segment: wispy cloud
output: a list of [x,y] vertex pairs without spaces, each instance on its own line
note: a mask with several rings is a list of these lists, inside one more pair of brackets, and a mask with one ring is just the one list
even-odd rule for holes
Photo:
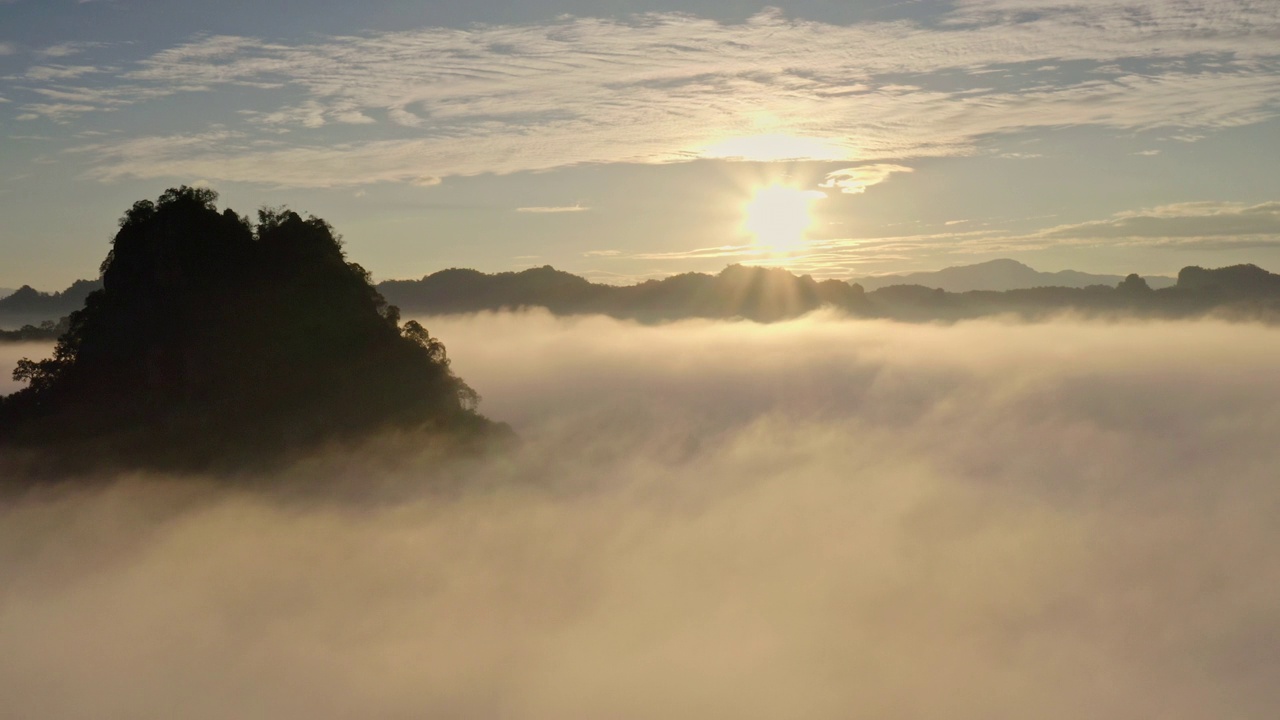
[[539,206],[521,207],[515,208],[516,212],[526,213],[545,214],[575,213],[588,211],[590,208],[575,204],[568,206]]
[[17,116],[17,120],[35,120],[42,117],[57,122],[64,122],[84,113],[99,109],[98,106],[64,102],[38,103],[26,104],[22,106],[23,114]]
[[[970,154],[986,138],[1033,128],[1089,125],[1129,131],[1163,128],[1183,137],[1275,118],[1280,102],[1280,54],[1273,37],[1280,28],[1280,6],[1248,0],[1142,0],[1049,5],[1025,1],[961,2],[942,26],[904,21],[833,25],[787,17],[775,9],[733,25],[670,12],[621,20],[567,18],[552,24],[421,30],[328,38],[300,44],[230,36],[206,37],[165,50],[113,74],[104,96],[117,103],[75,103],[105,109],[184,92],[228,90],[229,102],[241,102],[246,129],[297,128],[287,147],[248,151],[216,145],[197,152],[171,150],[145,137],[152,152],[104,153],[96,159],[98,178],[220,174],[220,179],[290,185],[299,177],[283,160],[305,164],[306,186],[360,185],[383,180],[409,181],[423,166],[442,176],[541,170],[582,163],[670,163],[706,157],[751,157],[758,154],[899,167],[905,159]],[[832,186],[854,193],[875,176],[860,175]],[[358,139],[328,136],[339,125],[363,125]]]
[[829,172],[820,187],[837,189],[846,194],[859,194],[865,192],[867,187],[881,183],[894,173],[912,172],[912,168],[894,164],[874,164],[848,168]]
[[1246,240],[1264,238],[1271,244],[1280,245],[1280,200],[1254,205],[1213,202],[1182,203],[1123,213],[1108,219],[1077,224],[1057,226],[1043,232],[1044,237],[1063,239],[1114,239],[1200,241],[1229,238]]
[[60,58],[67,57],[81,53],[88,49],[101,46],[101,43],[81,42],[65,42],[49,46],[37,52],[38,55],[49,58]]
[[984,225],[967,231],[960,228],[974,221],[962,220],[946,221],[940,231],[903,234],[869,233],[863,236],[810,239],[783,253],[749,243],[664,252],[595,252],[590,255],[605,261],[647,261],[675,265],[701,262],[705,269],[718,262],[780,266],[817,277],[847,278],[864,272],[868,263],[891,263],[899,268],[927,256],[942,264],[976,256],[994,257],[1028,252],[1068,244],[1100,248],[1136,246],[1217,251],[1280,247],[1280,200],[1252,205],[1218,202],[1191,202],[1124,212],[1105,219],[1050,227],[1038,231],[1014,233]]
[[103,70],[93,66],[42,65],[29,68],[22,77],[25,79],[39,82],[57,80],[65,80],[79,78],[86,75],[103,72]]

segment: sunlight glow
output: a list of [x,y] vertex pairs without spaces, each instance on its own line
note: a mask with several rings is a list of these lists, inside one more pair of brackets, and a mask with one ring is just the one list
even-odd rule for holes
[[745,137],[738,137],[718,142],[705,148],[700,154],[703,158],[767,162],[791,160],[815,160],[830,161],[850,159],[850,153],[834,141],[821,138],[803,137],[784,134],[764,134]]
[[781,185],[771,185],[757,191],[752,200],[746,205],[743,228],[753,235],[757,244],[774,252],[786,252],[796,248],[802,244],[806,233],[813,223],[811,212],[812,203],[826,196],[822,192],[814,190],[803,190]]

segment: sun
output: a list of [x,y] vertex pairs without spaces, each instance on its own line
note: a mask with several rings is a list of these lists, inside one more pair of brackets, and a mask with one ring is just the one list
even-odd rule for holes
[[746,231],[754,236],[756,244],[773,252],[787,252],[802,245],[806,233],[814,222],[811,214],[812,204],[826,195],[816,190],[804,190],[782,185],[773,185],[757,190],[750,202],[746,205],[743,226]]

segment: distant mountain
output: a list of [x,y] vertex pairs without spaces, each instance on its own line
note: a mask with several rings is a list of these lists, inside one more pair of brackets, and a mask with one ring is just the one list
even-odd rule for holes
[[1208,292],[1235,298],[1251,298],[1280,295],[1280,276],[1251,264],[1245,264],[1215,269],[1205,269],[1198,266],[1185,267],[1179,273],[1177,280],[1177,288]]
[[16,291],[10,288],[0,288],[0,300],[11,295]]
[[626,287],[591,283],[583,278],[547,266],[516,272],[485,274],[474,270],[450,269],[428,275],[419,280],[391,280],[377,286],[388,302],[409,313],[435,314],[472,312],[524,307],[544,307],[557,314],[603,314],[621,318],[654,321],[688,318],[742,318],[767,322],[796,317],[823,306],[834,306],[853,313],[868,314],[871,310],[861,289],[837,280],[817,281],[809,276],[796,276],[782,269],[731,265],[716,275],[688,273]]
[[1122,317],[1181,318],[1212,315],[1229,319],[1280,323],[1280,276],[1252,265],[1238,265],[1219,269],[1183,268],[1173,286],[1154,289],[1137,274],[1129,275],[1114,287],[1096,284],[1082,288],[1054,287],[1025,288],[1005,291],[972,291],[953,293],[918,285],[892,285],[865,294],[880,316],[901,320],[920,321],[957,320],[1001,314],[1034,319],[1068,311],[1093,316]]
[[[1059,287],[1082,288],[1094,285],[1116,286],[1125,276],[1093,274],[1070,270],[1054,272],[1041,272],[1012,259],[997,259],[972,265],[955,266],[936,271],[865,277],[852,280],[870,291],[893,285],[918,285],[950,292],[965,292],[978,290],[999,291],[1040,287]],[[1147,276],[1146,280],[1153,289],[1172,286],[1175,282],[1174,278],[1162,276]]]
[[486,274],[476,270],[452,268],[436,272],[417,280],[388,280],[377,285],[377,289],[389,303],[409,312],[436,314],[461,313],[531,306],[546,307],[557,313],[570,314],[580,307],[592,306],[611,289],[607,286],[594,284],[584,278],[546,266],[521,271]]
[[44,321],[37,326],[28,324],[18,329],[12,330],[0,330],[0,343],[29,343],[34,342],[53,343],[70,328],[69,317],[64,317],[60,322]]
[[[731,265],[717,275],[688,273],[628,286],[601,285],[548,266],[521,271],[489,274],[463,269],[444,270],[417,280],[388,280],[377,287],[385,298],[406,313],[431,315],[541,306],[558,315],[599,314],[648,322],[693,318],[740,318],[768,322],[797,317],[822,307],[833,307],[853,315],[911,321],[948,321],[997,315],[1037,318],[1065,312],[1099,316],[1190,317],[1213,313],[1220,316],[1280,323],[1280,276],[1248,264],[1219,269],[1183,268],[1174,286],[1153,288],[1150,282],[1133,273],[1112,283],[1091,283],[1083,287],[1054,286],[956,292],[914,284],[894,284],[867,292],[860,286],[833,280],[819,281],[780,269]],[[1035,273],[1039,276],[1072,278],[1062,273]],[[1093,279],[1108,276],[1075,274]]]
[[56,321],[83,307],[87,296],[92,292],[102,287],[102,280],[77,280],[69,287],[61,292],[49,293],[38,291],[27,285],[0,299],[0,328],[15,328],[30,324],[35,325],[45,321]]

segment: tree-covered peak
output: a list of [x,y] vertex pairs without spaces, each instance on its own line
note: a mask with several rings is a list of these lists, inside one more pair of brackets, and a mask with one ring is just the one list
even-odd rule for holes
[[51,359],[21,362],[14,375],[29,387],[0,401],[0,442],[41,446],[109,440],[112,451],[143,463],[154,456],[205,463],[246,451],[269,453],[389,426],[429,426],[438,430],[481,429],[488,423],[474,411],[478,395],[451,371],[444,346],[415,321],[400,325],[398,310],[387,305],[362,267],[347,260],[340,239],[326,221],[281,208],[259,210],[255,223],[229,209],[219,211],[213,190],[185,187],[168,190],[155,201],[139,201],[125,212],[102,267],[102,289],[89,295],[83,308],[72,315]]

